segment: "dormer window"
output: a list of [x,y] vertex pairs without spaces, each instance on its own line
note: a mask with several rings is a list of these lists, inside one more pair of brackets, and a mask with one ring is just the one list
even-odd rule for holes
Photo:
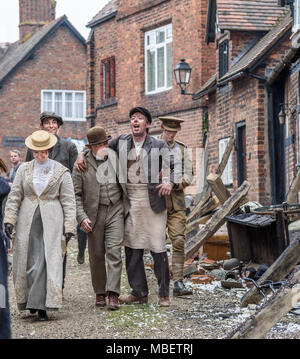
[[219,78],[221,78],[227,73],[228,69],[228,40],[225,40],[219,44]]

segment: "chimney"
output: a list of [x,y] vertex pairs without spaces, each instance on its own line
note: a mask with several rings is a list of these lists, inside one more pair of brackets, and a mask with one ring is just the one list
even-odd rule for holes
[[19,41],[26,41],[29,34],[34,32],[41,27],[47,23],[55,19],[56,0],[19,0],[19,13],[20,17],[19,32]]

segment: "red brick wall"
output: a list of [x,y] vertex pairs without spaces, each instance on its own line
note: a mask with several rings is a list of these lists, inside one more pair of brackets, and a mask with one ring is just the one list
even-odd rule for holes
[[[54,34],[49,37],[43,45],[35,51],[33,59],[25,62],[4,82],[3,86],[0,90],[0,133],[1,139],[0,156],[8,160],[10,147],[2,147],[3,136],[20,137],[26,137],[39,128],[39,117],[41,110],[41,89],[62,90],[85,90],[86,84],[86,50],[85,46],[77,40],[68,28],[61,26]],[[60,131],[61,137],[70,137],[78,139],[85,138],[87,122],[82,122],[65,122]],[[24,157],[26,150],[25,148],[21,150]]]
[[[208,147],[210,166],[210,171],[215,171],[219,162],[218,143],[220,139],[228,137],[232,134],[236,135],[235,126],[237,122],[245,121],[246,127],[246,144],[247,150],[246,157],[247,179],[252,185],[248,198],[257,201],[264,205],[270,204],[272,200],[271,195],[271,184],[268,129],[268,106],[267,89],[263,83],[248,77],[243,77],[237,80],[230,82],[224,88],[217,88],[216,92],[207,97],[209,117],[209,130],[210,134]],[[299,137],[298,118],[294,129],[292,112],[296,112],[299,73],[297,72],[290,76],[287,71],[285,89],[285,103],[289,104],[288,136],[296,135],[297,142],[296,146],[299,146]],[[229,39],[229,69],[234,60],[239,57],[250,44],[254,42],[256,35],[236,32],[226,32],[217,38],[217,42]],[[264,67],[257,68],[256,73],[262,76],[266,76],[266,69],[272,70],[281,60],[283,56],[290,48],[289,35],[264,59]],[[297,161],[297,149],[292,143],[286,150],[286,190],[288,190],[295,174],[295,168]],[[233,155],[233,188],[237,188],[237,161],[235,149]],[[218,49],[216,49],[216,61],[218,67]]]
[[51,0],[19,0],[19,8],[20,26],[19,30],[20,34],[20,40],[22,40],[26,35],[35,30],[40,26],[51,21],[55,19],[55,1]]
[[[191,96],[182,96],[173,77],[173,89],[152,95],[145,95],[145,79],[144,36],[145,32],[167,24],[172,23],[173,37],[173,68],[184,57],[192,68],[191,84],[186,91],[194,92],[211,77],[215,70],[215,52],[214,45],[206,46],[205,41],[205,30],[208,0],[188,0],[176,1],[164,0],[138,1],[120,0],[117,17],[94,27],[95,49],[95,108],[95,123],[104,126],[113,137],[130,131],[128,115],[130,109],[135,106],[144,106],[150,110],[154,119],[150,131],[156,133],[160,130],[160,122],[156,117],[170,114],[183,118],[185,122],[178,138],[190,147],[195,148],[199,146],[202,136],[202,114],[201,101],[193,101]],[[108,107],[101,107],[101,83],[100,64],[102,59],[115,55],[116,63],[116,103]]]

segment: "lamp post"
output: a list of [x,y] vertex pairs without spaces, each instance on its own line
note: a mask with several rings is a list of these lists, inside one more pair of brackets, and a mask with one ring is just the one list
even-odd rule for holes
[[286,115],[284,106],[282,103],[280,111],[278,115],[279,122],[281,125],[285,124]]
[[186,93],[186,88],[190,81],[190,78],[192,69],[189,65],[189,64],[185,62],[185,59],[181,59],[179,63],[175,66],[174,73],[177,85],[181,88],[181,94],[184,95],[194,95],[192,94]]

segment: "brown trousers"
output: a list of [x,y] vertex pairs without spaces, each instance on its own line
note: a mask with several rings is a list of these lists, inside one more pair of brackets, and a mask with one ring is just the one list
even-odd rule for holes
[[183,279],[185,256],[184,248],[185,246],[186,217],[185,211],[177,211],[173,210],[168,210],[167,219],[167,225],[169,237],[172,243],[172,278],[174,282],[178,281]]
[[120,293],[120,284],[122,267],[121,250],[121,243],[123,239],[124,229],[124,212],[122,199],[115,204],[105,205],[99,205],[99,208],[97,220],[92,232],[88,233],[88,248],[91,274],[93,289],[96,294],[100,294],[107,295],[108,292],[113,292],[119,295]]

